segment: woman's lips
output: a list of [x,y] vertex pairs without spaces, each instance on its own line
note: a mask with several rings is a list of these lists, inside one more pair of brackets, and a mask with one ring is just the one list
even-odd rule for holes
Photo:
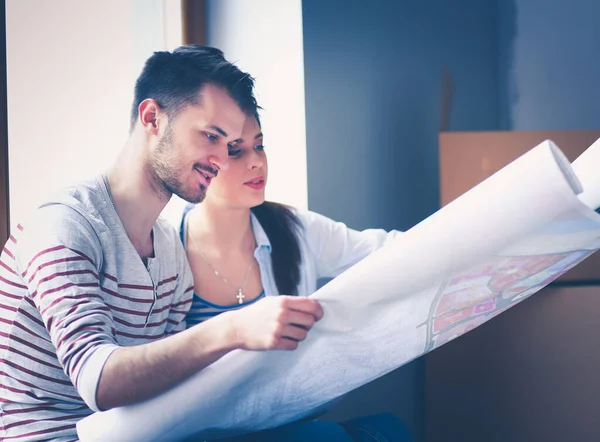
[[244,185],[246,185],[251,188],[257,190],[263,189],[265,186],[265,182],[264,177],[258,177],[256,178],[251,180],[244,183]]

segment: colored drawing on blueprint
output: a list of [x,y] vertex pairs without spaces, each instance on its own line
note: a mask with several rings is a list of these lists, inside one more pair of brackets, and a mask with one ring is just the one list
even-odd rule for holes
[[432,303],[429,318],[423,325],[427,327],[426,351],[432,350],[473,329],[504,311],[517,302],[534,293],[570,269],[594,251],[582,250],[571,252],[532,256],[502,257],[473,268],[467,272],[447,280],[442,284]]

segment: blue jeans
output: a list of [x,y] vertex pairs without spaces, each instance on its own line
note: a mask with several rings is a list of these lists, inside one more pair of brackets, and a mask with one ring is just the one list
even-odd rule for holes
[[295,422],[276,428],[222,440],[222,442],[415,442],[413,438],[401,420],[391,413],[386,413],[356,418],[340,423],[316,420]]

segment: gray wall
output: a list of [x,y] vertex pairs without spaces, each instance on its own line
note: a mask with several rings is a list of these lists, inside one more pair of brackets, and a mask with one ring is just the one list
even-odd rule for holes
[[[416,1],[303,0],[303,12],[309,208],[360,229],[371,227],[407,229],[438,209],[438,128],[443,65],[447,67],[452,76],[455,90],[451,124],[452,129],[496,130],[498,122],[498,71],[496,15],[496,1],[464,0],[457,3],[444,0]],[[399,415],[418,438],[422,440],[424,424],[424,375],[423,360],[418,360],[350,394],[328,417],[338,420],[358,415],[391,410]]]
[[499,56],[499,72],[502,86],[501,93],[500,111],[503,128],[517,130],[562,130],[597,129],[600,125],[600,89],[597,82],[600,77],[600,59],[598,55],[600,3],[596,0],[578,0],[574,2],[559,0],[515,0],[507,2],[499,1],[498,21],[500,33]]
[[358,227],[409,228],[438,208],[438,145],[437,141],[443,65],[447,66],[453,78],[455,90],[451,120],[452,130],[477,130],[496,129],[498,124],[497,38],[495,1],[463,0],[457,3],[440,0],[418,1],[365,1],[303,0],[309,208]]

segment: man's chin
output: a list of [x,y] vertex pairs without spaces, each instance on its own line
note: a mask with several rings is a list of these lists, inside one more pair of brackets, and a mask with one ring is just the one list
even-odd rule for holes
[[204,193],[203,195],[194,197],[183,197],[181,196],[179,197],[190,203],[194,204],[198,204],[202,202],[205,198],[205,197]]
[[203,188],[201,189],[195,193],[186,193],[184,194],[176,193],[177,196],[190,203],[195,204],[201,203],[205,198],[206,196],[206,190],[207,189]]

